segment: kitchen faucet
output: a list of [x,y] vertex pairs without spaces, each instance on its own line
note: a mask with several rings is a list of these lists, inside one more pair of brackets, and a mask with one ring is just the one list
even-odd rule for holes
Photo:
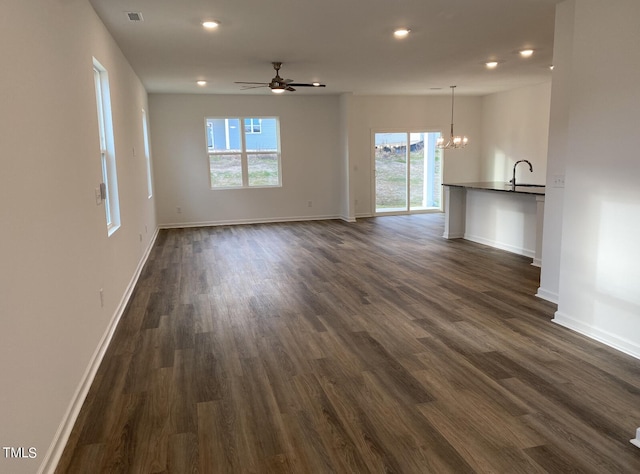
[[516,184],[516,168],[519,163],[524,162],[528,164],[531,172],[533,172],[533,168],[531,163],[527,160],[519,160],[518,162],[517,160],[513,167],[513,176],[511,181],[510,182],[512,185],[512,190],[516,191],[515,190]]

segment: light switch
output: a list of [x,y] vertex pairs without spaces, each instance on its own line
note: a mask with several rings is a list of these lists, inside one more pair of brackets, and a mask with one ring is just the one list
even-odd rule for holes
[[101,192],[99,187],[98,187],[96,188],[95,189],[95,195],[96,205],[100,205],[102,202],[102,197]]

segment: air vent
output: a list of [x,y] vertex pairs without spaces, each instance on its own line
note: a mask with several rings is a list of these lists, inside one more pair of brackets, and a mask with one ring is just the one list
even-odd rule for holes
[[139,22],[144,21],[142,16],[141,12],[126,12],[127,18],[128,16],[129,21],[135,22]]

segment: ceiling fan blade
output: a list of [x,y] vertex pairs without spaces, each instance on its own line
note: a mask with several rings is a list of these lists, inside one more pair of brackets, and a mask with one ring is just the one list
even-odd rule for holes
[[241,82],[237,81],[233,83],[240,84],[256,84],[263,85],[267,85],[270,83],[260,82]]
[[287,91],[294,91],[297,90],[289,85],[286,85],[288,86],[284,89]]
[[324,84],[315,85],[310,83],[289,83],[290,86],[303,87],[326,87],[326,85]]
[[269,86],[267,85],[257,85],[255,86],[246,86],[241,88],[241,90],[245,90],[259,88],[265,88]]

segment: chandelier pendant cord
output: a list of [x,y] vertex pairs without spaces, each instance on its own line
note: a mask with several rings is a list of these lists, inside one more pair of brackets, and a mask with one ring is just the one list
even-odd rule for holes
[[454,130],[453,128],[454,124],[453,125],[454,119],[454,97],[455,87],[457,86],[451,86],[452,93],[452,97],[451,116],[451,128],[450,137],[453,138]]
[[448,141],[445,142],[445,138],[441,136],[437,141],[436,147],[442,149],[453,149],[464,148],[468,143],[468,138],[465,136],[454,136],[454,93],[456,86],[450,86],[452,92],[451,105],[451,120],[450,135]]

